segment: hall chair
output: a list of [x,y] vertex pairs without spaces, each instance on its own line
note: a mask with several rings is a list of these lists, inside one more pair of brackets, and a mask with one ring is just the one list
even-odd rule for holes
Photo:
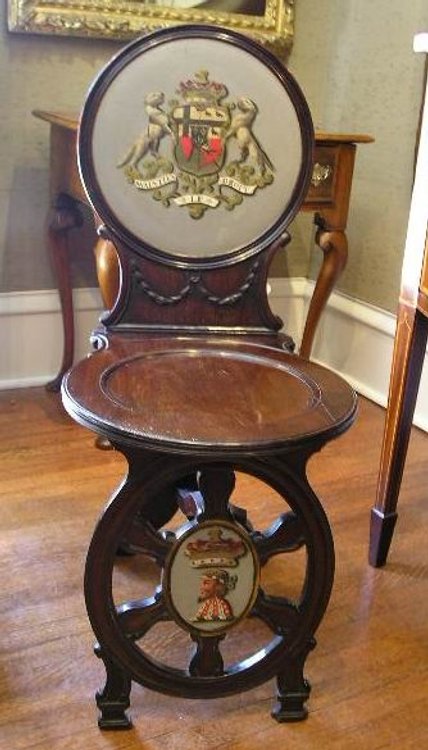
[[[328,521],[305,472],[309,458],[350,426],[356,414],[356,394],[339,376],[292,353],[292,340],[280,331],[283,322],[270,311],[266,292],[268,269],[275,252],[288,242],[287,228],[304,199],[312,173],[313,127],[305,98],[291,75],[270,52],[245,36],[228,30],[194,25],[160,30],[131,43],[103,69],[91,88],[82,112],[79,134],[79,161],[82,181],[100,224],[100,236],[117,248],[120,270],[119,296],[93,333],[93,352],[64,376],[62,390],[64,406],[75,420],[108,440],[127,459],[128,473],[100,517],[89,546],[85,575],[85,599],[98,654],[106,669],[106,683],[96,697],[102,728],[130,727],[128,712],[132,682],[167,694],[189,698],[214,698],[242,692],[276,677],[278,698],[271,714],[279,721],[303,720],[310,688],[303,668],[329,600],[334,574],[334,547]],[[234,492],[236,477],[253,478],[261,491],[276,493],[283,509],[268,528],[259,528],[242,492]],[[285,575],[281,590],[270,591],[264,580],[265,565],[275,558],[286,564],[297,556],[304,562],[299,590],[290,596]],[[132,554],[131,595],[119,598],[116,580],[124,575],[122,553]],[[183,637],[187,645],[177,654],[164,627]],[[264,640],[251,639],[260,624]]]

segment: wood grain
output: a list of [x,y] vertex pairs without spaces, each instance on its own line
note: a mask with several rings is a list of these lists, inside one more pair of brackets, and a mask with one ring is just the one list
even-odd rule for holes
[[[415,429],[412,434],[402,488],[400,519],[386,568],[377,571],[367,565],[367,511],[374,497],[385,411],[363,400],[357,425],[337,443],[329,444],[310,464],[310,480],[321,497],[330,520],[336,544],[337,570],[332,599],[318,634],[318,647],[308,659],[307,673],[313,684],[308,721],[297,725],[278,725],[268,716],[274,687],[269,683],[244,694],[213,701],[189,701],[156,694],[135,686],[132,695],[134,730],[103,734],[97,727],[93,693],[102,681],[102,666],[92,654],[93,639],[83,602],[82,577],[87,546],[100,510],[122,476],[124,461],[116,452],[95,449],[92,434],[72,423],[63,411],[57,396],[38,389],[0,393],[0,445],[1,461],[0,510],[1,535],[0,724],[1,747],[10,750],[161,750],[213,750],[254,750],[262,745],[266,750],[289,749],[369,750],[423,748],[428,731],[427,592],[428,566],[426,552],[427,505],[426,494],[428,437]],[[236,493],[247,505],[257,524],[268,526],[277,513],[279,502],[272,491],[262,491],[257,481],[240,476]],[[117,586],[131,585],[139,570],[136,560],[122,561]],[[179,652],[183,642],[174,643],[167,629],[153,643],[154,654],[167,647]],[[265,570],[272,591],[285,572],[277,561]],[[288,570],[291,588],[302,570]],[[247,639],[260,637],[255,631]]]

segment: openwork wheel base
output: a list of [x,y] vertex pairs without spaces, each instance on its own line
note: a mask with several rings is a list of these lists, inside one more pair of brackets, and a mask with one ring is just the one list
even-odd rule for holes
[[[278,722],[304,720],[310,687],[303,673],[306,657],[315,644],[314,635],[328,603],[333,579],[334,555],[330,530],[320,504],[308,483],[304,469],[308,455],[279,456],[191,463],[181,457],[148,456],[116,446],[127,456],[131,472],[106,509],[97,526],[88,553],[85,580],[85,593],[89,616],[97,639],[96,654],[104,661],[107,677],[104,688],[95,696],[100,713],[99,726],[104,729],[128,728],[131,724],[127,714],[133,681],[159,692],[189,698],[214,698],[244,691],[275,677],[277,681],[277,702],[271,713]],[[251,475],[260,489],[260,509],[252,502],[250,515],[245,505],[245,488]],[[276,505],[267,527],[258,528],[259,520],[274,497]],[[126,548],[128,556],[116,554]]]

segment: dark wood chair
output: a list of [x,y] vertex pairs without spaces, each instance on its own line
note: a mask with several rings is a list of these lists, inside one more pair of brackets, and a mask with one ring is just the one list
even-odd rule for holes
[[[277,249],[288,242],[286,229],[304,199],[312,172],[313,127],[305,99],[290,73],[266,50],[238,33],[204,26],[185,26],[157,32],[129,45],[106,66],[90,90],[81,119],[79,143],[81,177],[100,223],[100,235],[117,248],[121,282],[117,299],[93,334],[94,352],[65,375],[62,390],[65,407],[77,421],[107,439],[128,461],[128,473],[97,524],[88,552],[85,579],[87,609],[107,675],[105,687],[97,696],[101,728],[127,727],[131,681],[165,693],[192,698],[215,698],[248,689],[276,676],[279,699],[272,713],[279,722],[305,718],[309,686],[302,672],[330,596],[334,566],[333,541],[323,509],[306,476],[308,458],[351,425],[356,413],[356,394],[339,376],[292,353],[292,340],[279,332],[283,322],[270,312],[266,289],[268,266]],[[235,473],[252,476],[279,495],[282,511],[268,529],[259,529],[248,515],[242,495],[234,501]],[[297,594],[270,593],[261,579],[262,568],[276,555],[291,560],[296,553],[305,567]],[[153,646],[153,636],[165,623],[187,637],[193,650],[182,666]],[[134,554],[137,595],[119,600],[114,582],[122,550]],[[243,654],[227,648],[228,639],[259,623],[266,630],[265,639]],[[147,594],[148,576],[155,562],[162,574]]]
[[[428,330],[428,96],[425,90],[419,140],[418,154],[403,263],[400,293],[386,417],[375,506],[371,510],[369,553],[369,563],[375,567],[382,567],[386,562],[397,519],[396,509],[400,490],[426,347]],[[428,33],[415,36],[415,51],[428,52]]]

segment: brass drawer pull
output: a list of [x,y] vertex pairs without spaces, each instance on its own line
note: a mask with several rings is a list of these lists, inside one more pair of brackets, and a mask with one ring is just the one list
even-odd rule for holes
[[329,178],[333,171],[332,167],[329,165],[322,165],[317,162],[314,165],[311,183],[314,188],[318,188],[321,183],[325,181]]

